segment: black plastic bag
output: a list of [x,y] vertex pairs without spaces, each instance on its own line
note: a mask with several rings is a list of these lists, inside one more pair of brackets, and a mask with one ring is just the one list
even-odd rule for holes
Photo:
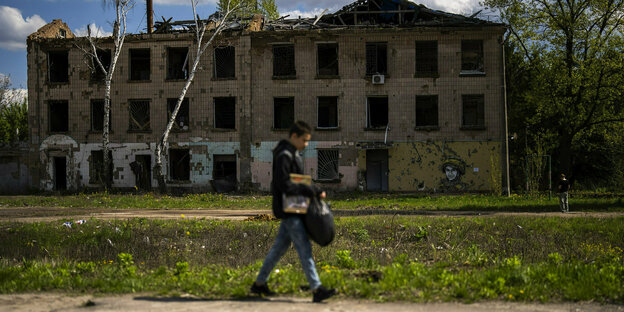
[[329,205],[320,199],[312,198],[305,217],[304,223],[308,234],[312,240],[322,246],[327,246],[333,241],[335,234],[335,229],[334,218]]

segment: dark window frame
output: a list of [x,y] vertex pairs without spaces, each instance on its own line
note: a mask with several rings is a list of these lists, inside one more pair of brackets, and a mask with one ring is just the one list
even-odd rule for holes
[[[213,61],[214,66],[213,75],[214,79],[221,80],[225,80],[236,79],[236,51],[235,46],[218,46],[213,49]],[[218,67],[222,64],[228,60],[221,60],[220,57],[231,57],[231,67]],[[231,50],[231,56],[225,55],[226,51],[224,50]],[[225,68],[224,71],[220,75],[220,68]],[[224,52],[217,52],[218,50]]]
[[[128,101],[129,123],[128,132],[151,132],[151,99],[132,99]],[[133,126],[132,120],[138,121],[133,116],[132,105],[139,102],[147,102],[147,115],[146,122],[143,126],[139,125]]]
[[366,50],[366,75],[370,76],[378,74],[387,75],[388,71],[388,57],[387,42],[367,42],[365,52]]
[[485,75],[485,65],[483,40],[461,40],[461,65],[460,76],[481,76]]
[[213,169],[212,176],[213,180],[226,179],[237,180],[238,171],[237,166],[237,161],[236,154],[213,154]]
[[438,95],[417,95],[415,101],[415,125],[416,129],[434,129],[439,128],[439,99]]
[[[90,126],[90,131],[93,132],[99,132],[99,133],[103,132],[104,124],[104,115],[105,111],[104,104],[104,99],[91,99],[90,104],[90,115],[91,119]],[[111,132],[112,124],[112,112],[109,112],[109,132]],[[102,128],[97,130],[96,126],[96,119],[97,115],[100,120]],[[101,103],[101,110],[96,110],[94,106]],[[112,104],[111,109],[112,111]]]
[[[316,55],[317,61],[316,72],[317,70],[317,78],[339,78],[339,47],[338,43],[333,43],[317,43]],[[335,60],[329,60],[334,58],[333,56],[321,57],[321,52],[331,53],[329,51],[333,49],[334,50],[335,56]]]
[[[321,182],[334,181],[340,181],[339,162],[339,149],[317,149],[317,181]],[[321,163],[322,161],[326,161],[322,164]]]
[[275,44],[272,46],[273,58],[273,79],[294,79],[296,76],[295,49],[294,44],[286,43],[281,43],[279,44]]
[[419,40],[415,42],[415,77],[439,77],[439,69],[438,40]]
[[[295,113],[294,97],[274,97],[273,106],[273,130],[288,130],[294,122],[295,118],[294,119]],[[278,126],[278,106],[285,106],[290,105],[291,112],[284,112],[287,113],[292,113],[290,120],[290,124],[283,124],[281,122],[288,123],[288,120],[280,114],[279,117],[282,117]],[[277,103],[281,101],[283,103]],[[288,101],[291,103],[286,103]]]
[[[55,84],[64,84],[69,83],[69,50],[51,50],[47,52],[48,77],[48,82]],[[63,54],[63,56],[59,55]]]
[[[468,130],[482,130],[486,128],[485,121],[485,98],[484,94],[462,94],[462,108],[461,129]],[[469,114],[474,114],[474,118],[472,118]],[[467,106],[477,106],[475,107],[469,107]],[[470,122],[466,119],[472,119],[474,120],[469,120]],[[476,109],[476,112],[472,111]]]
[[[388,96],[367,96],[366,101],[366,129],[373,130],[379,130],[384,129],[388,126],[389,122],[389,100]],[[371,103],[375,99],[385,99],[385,104],[386,109],[385,118],[385,125],[382,125],[384,121],[378,122],[376,119],[382,117],[379,113],[375,114],[372,114],[371,109],[371,105],[385,105],[379,103]],[[373,123],[373,119],[371,118],[375,118],[375,125]],[[381,107],[376,109],[382,109]]]
[[[172,131],[181,132],[190,131],[190,108],[189,99],[185,97],[182,102],[179,110],[175,120],[172,127]],[[167,118],[166,122],[168,123],[170,119],[176,104],[177,104],[178,98],[167,98]],[[183,126],[180,126],[180,122],[182,122]],[[185,124],[187,127],[185,130],[184,127]]]
[[[168,167],[168,177],[170,181],[185,182],[190,181],[191,172],[191,168],[190,164],[191,156],[190,149],[186,148],[169,148]],[[174,153],[176,157],[174,160]],[[182,168],[178,167],[182,165]],[[184,161],[184,163],[180,162]],[[180,170],[180,172],[177,171]]]
[[[213,99],[214,111],[214,129],[223,129],[236,130],[236,97],[216,97]],[[232,120],[227,122],[224,120],[231,116]],[[230,111],[223,111],[231,105]]]
[[167,63],[166,80],[186,80],[190,73],[190,49],[187,47],[166,47],[167,59]]
[[[90,154],[91,160],[89,163],[89,184],[95,184],[100,185],[104,184],[103,171],[102,173],[103,165],[103,150],[92,150]],[[112,155],[112,150],[109,150],[109,158],[108,177],[112,184],[113,176],[113,169],[114,167]]]
[[[128,50],[129,72],[129,81],[136,82],[147,82],[151,81],[151,48],[134,48]],[[147,76],[145,79],[144,75],[145,69],[144,71],[145,63],[140,66],[137,63],[141,61],[145,62],[147,58]],[[147,52],[146,56],[144,55],[132,55],[142,53]],[[133,60],[135,64],[133,65]]]
[[[48,100],[48,128],[50,133],[65,133],[69,132],[69,102],[66,100]],[[65,120],[64,125],[60,125],[59,117],[55,114],[63,114],[66,116],[60,118]],[[54,108],[52,107],[59,105],[64,105],[64,113],[57,111],[63,108]]]
[[[95,56],[92,56],[91,61],[93,68],[91,72],[90,78],[91,82],[101,82],[105,81],[106,76],[100,67],[97,61]],[[112,61],[112,53],[110,49],[98,49],[97,53],[97,57],[108,72]]]
[[[338,96],[318,96],[317,99],[317,129],[335,129],[339,127],[338,108]],[[331,112],[328,112],[329,116],[327,118],[327,125],[322,125],[322,118],[321,105],[323,105],[326,104],[329,106],[333,105],[335,107],[328,107],[328,110],[333,110],[335,120],[335,124],[331,126]],[[326,100],[333,103],[321,103]]]

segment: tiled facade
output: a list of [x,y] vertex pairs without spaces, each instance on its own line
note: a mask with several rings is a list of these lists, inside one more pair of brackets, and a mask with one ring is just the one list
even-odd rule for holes
[[[215,170],[215,155],[232,155],[236,161],[236,179],[240,187],[266,190],[270,189],[272,149],[280,139],[287,137],[287,130],[274,129],[274,99],[284,97],[294,98],[294,120],[304,120],[315,128],[318,124],[318,97],[337,97],[337,127],[314,129],[311,145],[304,153],[306,173],[316,178],[337,174],[331,181],[319,181],[325,188],[343,190],[415,191],[499,191],[504,181],[505,131],[503,57],[501,39],[505,30],[502,26],[474,27],[349,28],[340,30],[246,31],[223,34],[213,46],[233,46],[235,51],[235,77],[231,79],[215,78],[214,51],[210,47],[202,57],[200,67],[186,96],[189,100],[189,130],[174,132],[169,137],[169,148],[189,149],[190,179],[181,181],[170,180],[169,185],[192,191],[210,191]],[[45,190],[58,188],[65,169],[66,187],[72,191],[99,185],[90,181],[91,150],[101,150],[101,132],[91,130],[91,100],[104,98],[104,85],[90,80],[90,71],[82,51],[75,46],[81,39],[40,39],[28,41],[29,119],[31,134],[31,173],[37,186]],[[150,155],[153,167],[155,144],[164,130],[167,120],[167,98],[177,98],[184,84],[183,80],[167,80],[167,47],[194,47],[191,33],[132,35],[127,37],[114,74],[111,96],[111,145],[113,160],[113,187],[132,188],[138,183],[130,165],[138,155]],[[438,74],[434,77],[418,77],[415,73],[416,41],[437,41]],[[366,43],[383,42],[387,47],[387,69],[383,84],[373,84],[371,75],[366,75]],[[273,45],[286,43],[293,44],[296,76],[276,80],[273,75]],[[462,75],[462,40],[480,40],[483,48],[483,75]],[[338,44],[338,77],[324,77],[317,75],[317,44]],[[416,127],[416,96],[437,94],[437,127]],[[147,81],[130,81],[129,49],[150,49],[150,75]],[[463,95],[480,95],[483,99],[483,124],[478,127],[464,127],[462,119]],[[215,97],[234,97],[235,129],[215,129]],[[367,100],[370,96],[387,98],[387,127],[371,129],[367,126]],[[68,50],[68,82],[49,83],[49,51]],[[130,131],[129,104],[131,100],[149,100],[149,131]],[[49,102],[56,100],[68,101],[68,130],[57,133],[50,131]],[[339,158],[330,160],[339,172],[326,171],[327,161],[318,155],[326,150],[336,150]],[[453,165],[455,173],[445,173],[447,164]],[[105,43],[100,47],[112,50],[112,42]],[[150,185],[157,186],[153,174]]]

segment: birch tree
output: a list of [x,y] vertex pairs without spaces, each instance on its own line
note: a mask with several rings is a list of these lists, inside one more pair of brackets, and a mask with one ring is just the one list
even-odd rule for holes
[[165,176],[163,172],[162,161],[163,155],[167,147],[169,135],[186,94],[194,78],[202,55],[214,40],[227,26],[228,19],[240,6],[229,1],[226,6],[221,8],[221,14],[216,24],[212,34],[207,42],[203,43],[207,31],[208,25],[205,20],[201,20],[196,12],[196,7],[198,0],[191,0],[195,24],[194,31],[195,31],[196,47],[189,74],[178,98],[162,136],[156,145],[154,170],[158,183],[159,191],[163,193],[166,192],[166,185]]
[[110,189],[112,185],[112,177],[109,176],[109,169],[112,161],[109,156],[110,109],[111,87],[114,72],[126,35],[126,21],[128,12],[134,7],[134,0],[105,0],[105,2],[109,2],[115,6],[116,17],[113,26],[113,32],[112,37],[114,44],[114,48],[108,68],[102,63],[101,56],[102,50],[98,49],[99,40],[96,33],[93,35],[90,24],[87,28],[87,36],[89,47],[81,49],[94,61],[92,70],[96,71],[99,69],[104,75],[105,90],[104,105],[104,115],[102,135],[102,141],[103,161],[101,171],[103,175],[106,189]]

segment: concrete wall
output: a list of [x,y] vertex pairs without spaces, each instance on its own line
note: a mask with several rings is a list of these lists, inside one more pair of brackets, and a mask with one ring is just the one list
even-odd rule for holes
[[21,144],[16,146],[0,146],[0,194],[15,194],[24,193],[30,190],[31,180],[28,169],[29,165],[28,158],[28,146],[25,144]]

